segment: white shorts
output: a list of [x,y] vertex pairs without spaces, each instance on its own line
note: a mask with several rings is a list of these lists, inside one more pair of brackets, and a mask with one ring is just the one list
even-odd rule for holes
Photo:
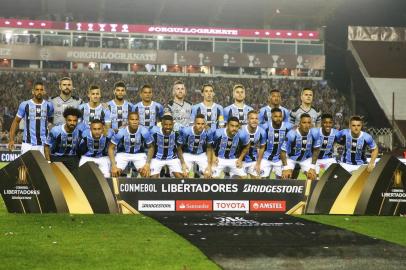
[[334,158],[328,158],[326,159],[318,159],[316,165],[316,173],[319,174],[321,168],[324,168],[322,169],[326,170],[333,164],[337,163],[336,159]]
[[154,158],[153,160],[152,158],[150,169],[151,171],[151,175],[155,175],[160,173],[161,169],[165,166],[168,166],[169,168],[170,173],[182,173],[182,169],[180,161],[178,158],[174,159],[166,160],[162,160]]
[[271,161],[264,159],[261,162],[261,177],[269,177],[272,171],[276,174],[274,175],[281,177],[282,175],[282,161],[280,160],[276,162]]
[[207,169],[208,165],[208,161],[206,153],[203,153],[198,155],[187,153],[183,153],[183,156],[186,164],[189,170],[191,170],[192,169],[194,164],[199,165],[199,172],[202,173]]
[[105,156],[101,157],[92,157],[82,156],[79,163],[79,167],[86,163],[91,161],[96,163],[98,166],[101,172],[103,173],[104,177],[110,177],[110,162],[109,158]]
[[145,164],[146,162],[147,157],[145,153],[129,154],[131,153],[117,153],[115,158],[116,160],[116,164],[119,169],[124,170],[130,161],[131,162],[132,162],[137,170],[141,169]]
[[243,167],[241,168],[237,168],[236,163],[237,159],[226,159],[218,158],[218,164],[213,170],[213,177],[219,177],[222,171],[223,172],[230,172],[230,175],[233,176],[235,175],[240,176],[247,176]]
[[22,143],[21,148],[21,155],[31,150],[35,150],[40,151],[43,156],[45,157],[44,152],[44,146],[42,145],[35,146],[27,143]]
[[301,169],[303,172],[307,172],[311,167],[312,163],[312,159],[311,157],[307,159],[300,162],[289,159],[287,159],[287,164],[286,168],[290,170],[294,170],[296,164],[299,164]]
[[351,173],[357,170],[362,166],[366,164],[358,165],[349,164],[341,162],[339,164],[347,171],[350,173]]

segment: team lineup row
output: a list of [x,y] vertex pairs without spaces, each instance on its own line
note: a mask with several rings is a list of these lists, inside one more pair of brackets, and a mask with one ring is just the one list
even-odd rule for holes
[[[235,103],[224,109],[213,101],[214,89],[212,85],[208,84],[202,87],[203,102],[193,106],[184,101],[186,91],[182,82],[175,82],[173,88],[174,100],[168,103],[164,109],[162,105],[152,101],[152,86],[144,85],[140,91],[141,101],[133,106],[124,99],[126,90],[124,82],[116,82],[114,91],[115,99],[105,104],[100,104],[100,87],[91,86],[88,92],[89,102],[81,105],[81,100],[72,97],[72,81],[68,78],[61,78],[60,85],[61,94],[48,101],[44,100],[45,90],[42,83],[34,84],[32,99],[21,103],[10,130],[9,148],[13,149],[15,131],[22,118],[25,122],[23,152],[33,149],[42,151],[49,161],[62,161],[69,167],[75,167],[77,155],[81,156],[79,166],[88,161],[95,161],[105,176],[118,176],[131,161],[143,177],[157,177],[163,166],[168,166],[171,173],[176,177],[187,177],[194,164],[198,164],[200,172],[204,177],[219,177],[223,171],[229,171],[232,176],[244,177],[248,174],[252,177],[268,177],[273,170],[277,177],[290,178],[295,165],[298,163],[309,179],[316,179],[320,164],[325,168],[335,161],[333,154],[334,142],[344,144],[344,152],[341,158],[342,165],[351,172],[366,162],[365,153],[368,146],[371,151],[371,159],[367,170],[372,170],[378,150],[371,136],[362,131],[362,119],[354,116],[350,121],[350,128],[339,131],[332,128],[333,120],[331,115],[323,115],[311,106],[313,95],[312,89],[304,89],[301,95],[302,105],[290,112],[280,105],[280,93],[277,89],[270,92],[269,105],[256,112],[250,107],[244,104],[245,90],[242,85],[236,85],[233,89]],[[55,125],[48,134],[48,124],[51,120]],[[318,126],[321,121],[321,128],[311,128],[314,124]]]

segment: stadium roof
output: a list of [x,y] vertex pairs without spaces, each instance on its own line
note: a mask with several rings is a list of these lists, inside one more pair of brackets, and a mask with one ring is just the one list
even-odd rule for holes
[[45,19],[63,21],[68,17],[76,21],[115,22],[138,24],[185,25],[222,26],[244,28],[268,28],[313,29],[324,25],[326,20],[334,11],[337,6],[345,0],[336,0],[332,1],[322,0],[292,0],[288,1],[282,0],[196,0],[28,0],[1,0],[0,17],[14,17],[34,19]]

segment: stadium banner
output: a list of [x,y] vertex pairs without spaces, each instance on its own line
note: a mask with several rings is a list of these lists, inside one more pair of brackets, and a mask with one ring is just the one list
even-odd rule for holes
[[406,215],[406,166],[402,161],[391,155],[384,155],[370,174],[367,169],[365,164],[350,175],[338,164],[332,165],[318,181],[284,180],[224,179],[181,179],[105,178],[94,162],[85,163],[76,171],[70,171],[61,163],[48,163],[39,151],[29,151],[0,170],[0,192],[8,211],[14,213],[127,213],[148,212],[210,212],[214,211],[233,212],[259,212],[298,214],[326,214],[369,215]]
[[0,151],[0,162],[10,162],[16,160],[20,155],[21,151]]
[[357,41],[377,41],[406,42],[406,33],[404,28],[394,27],[385,27],[363,26],[348,26],[348,40]]
[[273,55],[249,53],[230,53],[169,51],[143,50],[115,49],[100,48],[64,47],[48,46],[44,47],[31,45],[14,45],[0,44],[0,57],[10,59],[33,60],[58,61],[63,61],[84,62],[95,61],[113,63],[159,64],[189,66],[189,65],[198,66],[241,67],[276,68],[286,68],[297,69],[295,68],[321,70],[325,69],[325,55]]
[[97,33],[138,33],[168,35],[201,36],[234,37],[249,37],[258,38],[281,39],[317,40],[321,37],[319,31],[299,30],[265,29],[249,29],[227,28],[214,27],[196,26],[170,26],[148,25],[141,25],[95,22],[62,22],[42,20],[32,20],[5,18],[0,18],[0,27],[32,29],[51,29],[56,30],[83,31]]
[[126,178],[107,178],[109,184],[116,196],[117,200],[124,201],[139,211],[146,212],[162,211],[163,212],[204,212],[221,211],[226,212],[231,211],[285,213],[299,203],[306,200],[305,192],[306,188],[306,181],[290,180],[261,180],[213,179],[209,180],[201,179],[190,179],[186,180],[170,179],[148,179]]

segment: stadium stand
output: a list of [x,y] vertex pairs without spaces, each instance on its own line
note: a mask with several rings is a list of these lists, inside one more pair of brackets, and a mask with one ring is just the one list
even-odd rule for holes
[[406,100],[406,95],[404,92],[406,85],[406,72],[404,68],[406,56],[405,43],[404,28],[382,27],[372,27],[350,26],[348,29],[348,46],[349,52],[348,65],[351,71],[352,92],[355,98],[355,108],[362,111],[356,111],[356,113],[361,113],[368,116],[368,122],[375,127],[391,127],[396,134],[401,146],[405,147],[406,143],[406,109],[403,105]]

